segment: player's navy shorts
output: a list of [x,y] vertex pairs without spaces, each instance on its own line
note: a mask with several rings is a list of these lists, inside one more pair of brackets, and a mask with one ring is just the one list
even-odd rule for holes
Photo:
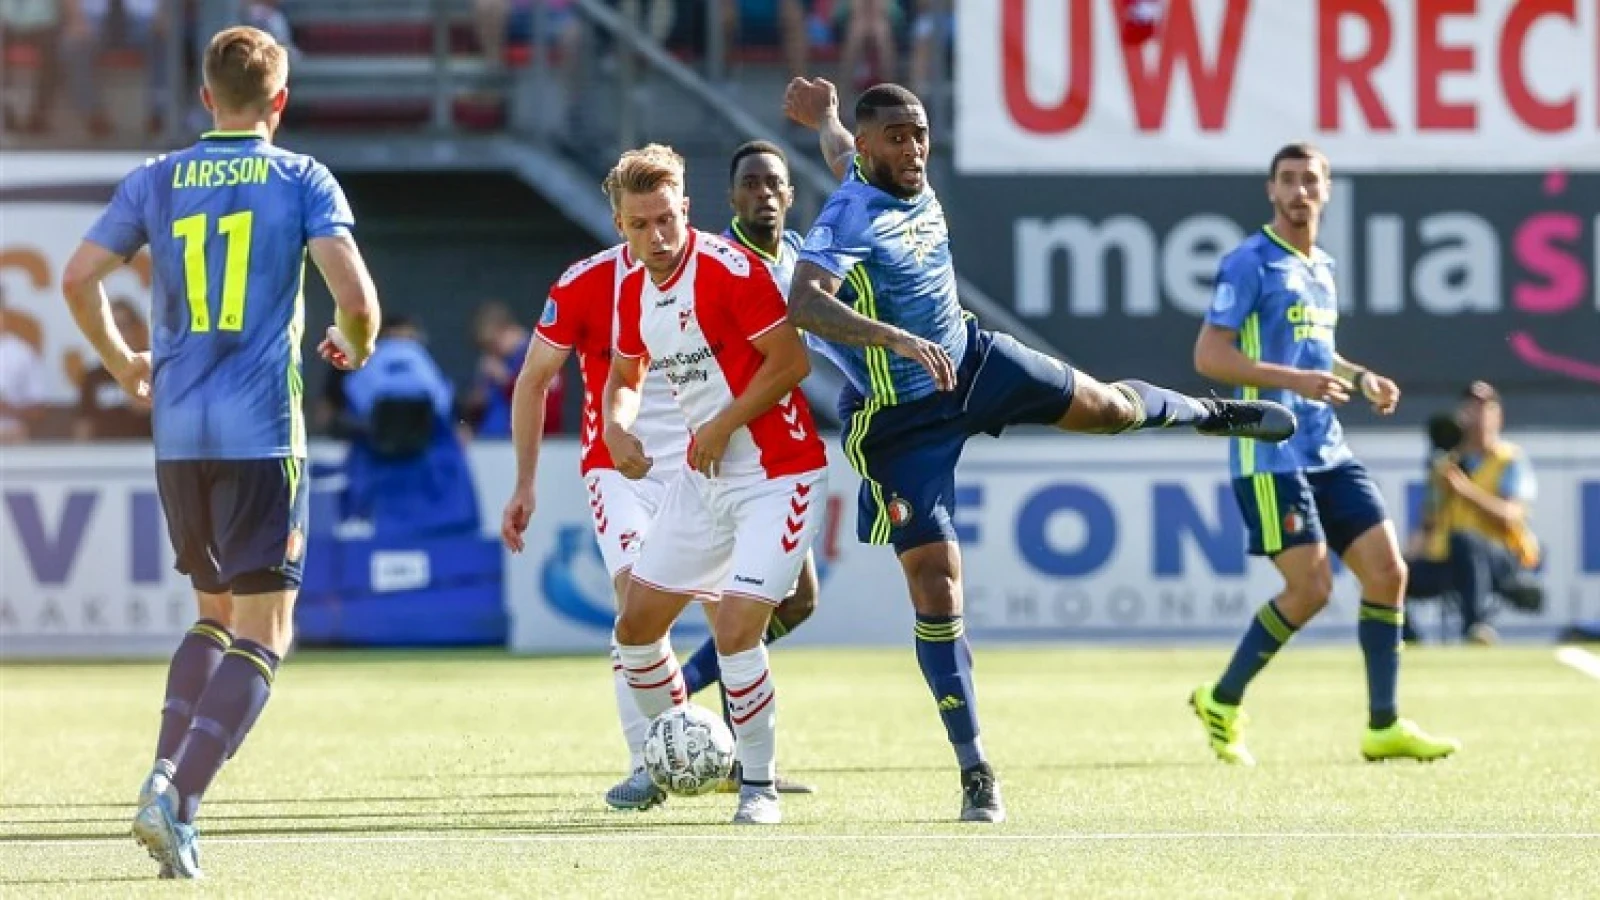
[[984,331],[968,320],[968,350],[958,366],[956,391],[939,392],[905,404],[875,408],[851,387],[842,392],[839,411],[845,424],[843,443],[848,459],[863,479],[859,495],[858,537],[863,543],[893,544],[899,554],[928,543],[957,540],[953,520],[956,508],[954,475],[967,438],[983,432],[998,437],[1006,426],[1022,424],[1054,424],[1064,416],[1073,398],[1074,372],[1069,366],[1027,347],[1007,334]]
[[309,487],[304,481],[304,459],[291,458],[235,460],[174,460],[157,462],[157,483],[179,572],[188,575],[196,589],[212,594],[236,589],[243,593],[260,593],[297,587],[301,581],[307,529]]
[[1352,460],[1325,470],[1263,473],[1233,479],[1233,488],[1249,533],[1249,553],[1269,557],[1295,546],[1325,542],[1335,554],[1343,554],[1359,536],[1388,518],[1384,499],[1362,463]]

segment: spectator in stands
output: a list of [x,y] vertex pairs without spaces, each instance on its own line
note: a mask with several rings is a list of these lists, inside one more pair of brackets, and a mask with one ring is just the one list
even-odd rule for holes
[[533,44],[535,36],[535,10],[540,15],[537,32],[544,45],[556,51],[554,62],[561,72],[562,108],[558,111],[556,120],[563,124],[560,134],[573,125],[572,120],[581,108],[582,75],[584,70],[581,59],[585,30],[571,0],[474,0],[477,37],[487,63],[492,68],[503,68],[508,62],[507,45],[526,46]]
[[[895,23],[903,14],[897,0],[840,0],[835,12],[843,24],[838,85],[863,88],[871,84],[895,80]],[[861,67],[869,43],[875,53],[875,67],[864,72]]]
[[141,52],[148,74],[148,127],[151,135],[163,132],[163,107],[169,81],[167,49],[163,38],[168,28],[179,24],[165,22],[166,4],[159,0],[73,0],[63,5],[65,16],[65,56],[72,62],[66,68],[69,87],[93,137],[105,137],[112,133],[113,127],[106,113],[101,93],[99,62],[103,51],[120,45]]
[[[103,366],[97,366],[84,375],[79,387],[80,398],[74,428],[74,436],[79,440],[114,440],[149,439],[152,435],[150,404],[130,397]],[[111,303],[115,325],[131,349],[140,353],[150,349],[150,337],[148,325],[133,302],[125,298],[118,298]]]
[[43,415],[43,362],[37,348],[14,329],[8,327],[4,294],[0,291],[0,444],[20,443],[27,440]]
[[812,48],[831,46],[833,34],[824,9],[826,0],[724,0],[729,47],[754,44],[760,45],[781,44],[790,77],[802,77],[810,73],[809,57]]
[[937,95],[934,82],[941,69],[947,79],[949,74],[949,59],[953,46],[955,30],[955,17],[952,0],[918,0],[917,13],[912,25],[912,51],[910,63],[910,86],[914,93],[925,99]]
[[[492,301],[479,307],[474,316],[474,334],[480,353],[475,381],[465,404],[475,425],[475,434],[481,438],[510,438],[511,396],[531,338],[530,331],[516,320],[504,303]],[[563,380],[558,378],[551,386],[547,402],[545,432],[549,434],[560,432],[564,390]]]
[[0,0],[0,28],[4,33],[4,45],[0,53],[0,84],[9,85],[16,83],[11,52],[16,47],[29,47],[37,60],[36,78],[33,87],[33,94],[25,120],[14,113],[8,98],[4,99],[4,126],[7,131],[17,130],[37,134],[48,131],[50,115],[61,79],[60,64],[60,46],[63,9],[72,5],[75,0]]
[[1498,636],[1486,619],[1486,601],[1493,592],[1519,608],[1537,610],[1543,603],[1537,575],[1541,548],[1528,523],[1528,506],[1537,494],[1533,469],[1519,446],[1502,439],[1503,412],[1498,392],[1485,381],[1469,384],[1458,407],[1459,445],[1441,448],[1432,461],[1422,527],[1411,543],[1409,596],[1420,598],[1448,596],[1458,604],[1465,638],[1472,643],[1491,644]]

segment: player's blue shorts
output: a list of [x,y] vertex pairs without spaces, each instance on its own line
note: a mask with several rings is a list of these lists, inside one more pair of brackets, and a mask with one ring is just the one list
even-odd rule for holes
[[863,543],[893,544],[899,554],[928,543],[955,540],[955,469],[967,439],[982,432],[998,436],[1006,426],[1021,424],[1054,424],[1064,416],[1072,400],[1075,376],[1071,367],[1027,347],[1006,334],[984,331],[968,320],[968,350],[958,366],[956,391],[936,393],[909,403],[872,409],[852,387],[841,394],[839,410],[844,423],[843,444],[850,463],[863,477],[859,495],[858,537]]
[[1295,546],[1325,542],[1335,554],[1343,554],[1359,536],[1388,518],[1384,499],[1362,463],[1351,460],[1326,470],[1262,473],[1233,479],[1233,488],[1249,533],[1249,553],[1269,557]]
[[176,570],[189,576],[195,588],[208,593],[226,592],[261,593],[298,587],[301,581],[307,531],[309,488],[304,479],[304,459],[273,458],[269,459],[158,461],[156,467],[158,489],[176,558]]

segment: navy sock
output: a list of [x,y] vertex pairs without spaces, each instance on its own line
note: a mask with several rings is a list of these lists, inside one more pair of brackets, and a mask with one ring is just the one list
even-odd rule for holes
[[1397,687],[1401,638],[1404,622],[1403,608],[1382,605],[1363,600],[1360,605],[1358,623],[1358,639],[1365,659],[1369,696],[1369,728],[1385,728],[1397,721]]
[[685,661],[681,664],[680,669],[687,691],[692,695],[710,685],[718,682],[720,678],[720,669],[717,650],[713,639],[709,638]]
[[203,796],[225,761],[241,744],[267,702],[279,663],[277,655],[268,648],[249,640],[236,640],[218,665],[196,709],[190,729],[178,754],[173,782],[181,798],[180,821],[193,823]]
[[959,766],[964,769],[985,761],[979,736],[970,648],[964,634],[964,625],[961,616],[929,616],[918,613],[916,617],[915,631],[917,660],[937,705],[949,739],[955,750]]
[[232,641],[230,633],[221,623],[208,619],[201,619],[192,626],[181,641],[170,662],[155,758],[171,760],[177,752],[189,728],[194,711],[213,673]]
[[1205,407],[1197,400],[1187,395],[1138,380],[1121,380],[1110,385],[1125,394],[1133,401],[1138,413],[1135,422],[1123,430],[1152,429],[1179,427],[1190,427],[1201,424],[1210,415]]
[[1263,605],[1242,638],[1228,667],[1213,690],[1213,697],[1220,703],[1235,705],[1241,702],[1246,687],[1276,653],[1294,634],[1299,627],[1289,623],[1273,600]]

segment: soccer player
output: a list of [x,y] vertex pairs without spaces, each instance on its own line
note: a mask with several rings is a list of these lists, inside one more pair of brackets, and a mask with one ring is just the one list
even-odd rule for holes
[[[336,367],[355,369],[371,354],[380,316],[376,290],[351,234],[353,217],[338,182],[321,163],[271,144],[287,99],[286,50],[261,30],[238,26],[216,34],[204,55],[202,100],[216,124],[196,145],[149,161],[126,177],[67,265],[62,287],[75,319],[107,369],[128,392],[151,396],[158,488],[179,570],[191,577],[200,618],[181,642],[170,665],[155,764],[141,791],[133,832],[170,877],[200,877],[194,821],[203,796],[227,758],[237,751],[266,704],[278,667],[292,640],[292,610],[302,573],[307,521],[301,360],[303,259],[309,251],[337,303],[336,323],[318,349]],[[132,354],[114,327],[101,281],[148,243],[154,272],[151,352]]]
[[777,824],[782,818],[774,783],[776,700],[763,637],[774,609],[793,586],[821,521],[827,476],[825,452],[799,384],[809,371],[809,357],[771,274],[754,254],[716,236],[688,228],[682,159],[669,149],[656,145],[624,154],[606,180],[618,227],[641,266],[624,277],[617,308],[615,346],[603,404],[604,439],[619,472],[635,480],[649,474],[654,462],[632,432],[647,370],[663,373],[692,431],[686,466],[673,475],[658,515],[673,527],[653,530],[630,577],[614,636],[619,659],[642,714],[651,719],[688,698],[668,631],[691,599],[717,598],[713,629],[743,776],[735,824]]
[[[672,475],[683,465],[689,430],[662,374],[647,375],[634,428],[655,463],[647,477],[634,480],[619,475],[599,435],[601,399],[610,364],[615,300],[622,278],[637,265],[625,242],[572,265],[551,289],[513,393],[513,442],[518,458],[518,475],[502,519],[502,540],[514,553],[523,550],[523,537],[536,505],[534,490],[543,424],[545,394],[572,352],[577,351],[584,390],[580,470],[590,495],[593,528],[619,602]],[[799,236],[782,228],[793,195],[781,150],[761,141],[739,147],[732,160],[732,202],[738,215],[729,231],[755,237],[752,246],[785,291],[798,250]],[[667,798],[643,770],[642,749],[648,725],[638,711],[613,650],[613,670],[619,716],[630,754],[630,774],[606,793],[606,803],[617,809],[649,809]],[[815,609],[818,581],[812,557],[808,553],[793,591],[777,606],[763,638],[770,645],[800,625]],[[686,686],[691,695],[721,680],[715,641],[708,638],[681,666]],[[780,793],[812,793],[811,786],[777,775],[774,785]],[[752,177],[742,181],[739,174],[747,169]]]
[[1407,571],[1380,492],[1346,443],[1334,409],[1357,391],[1382,415],[1393,413],[1401,394],[1394,381],[1341,357],[1334,348],[1338,312],[1332,258],[1316,244],[1318,221],[1331,189],[1328,159],[1315,147],[1299,142],[1282,147],[1272,158],[1266,188],[1274,219],[1222,260],[1213,299],[1195,347],[1195,366],[1202,375],[1240,387],[1240,397],[1281,401],[1295,413],[1299,428],[1291,440],[1273,447],[1243,436],[1234,442],[1229,456],[1235,494],[1249,529],[1249,552],[1270,558],[1285,580],[1282,592],[1259,609],[1219,682],[1198,686],[1189,699],[1216,756],[1224,762],[1251,767],[1256,762],[1243,740],[1240,704],[1247,686],[1279,649],[1327,604],[1333,587],[1329,552],[1337,553],[1356,576],[1362,591],[1357,629],[1368,682],[1369,720],[1359,748],[1368,760],[1402,757],[1430,760],[1448,756],[1460,748],[1456,740],[1433,737],[1397,713],[1397,684]]
[[1018,424],[1051,425],[1066,431],[1117,434],[1139,429],[1185,427],[1204,433],[1282,441],[1294,432],[1292,415],[1278,403],[1191,398],[1138,380],[1104,384],[1003,334],[983,330],[960,308],[944,213],[925,177],[930,142],[927,115],[918,97],[899,85],[881,84],[862,93],[855,107],[856,131],[853,137],[839,121],[835,90],[827,81],[791,80],[784,104],[792,119],[819,130],[824,153],[843,182],[825,205],[804,244],[790,297],[790,321],[824,342],[824,347],[851,381],[839,403],[846,420],[843,448],[861,479],[858,531],[861,541],[895,546],[916,612],[916,655],[962,772],[962,821],[999,822],[1006,816],[1001,792],[980,740],[971,659],[962,621],[961,558],[953,521],[955,506],[954,471],[967,439]]

